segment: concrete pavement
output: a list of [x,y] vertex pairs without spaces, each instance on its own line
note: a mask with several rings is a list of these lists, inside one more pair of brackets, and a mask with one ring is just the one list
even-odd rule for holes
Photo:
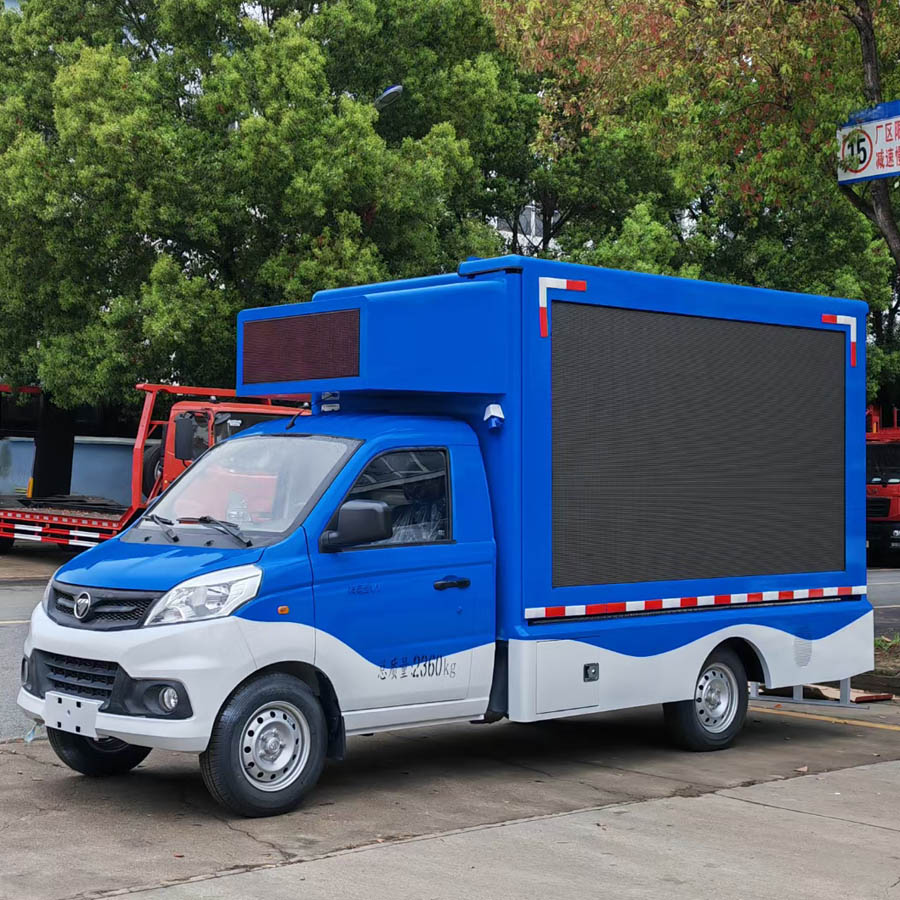
[[14,545],[13,552],[0,555],[0,584],[8,582],[35,581],[46,582],[54,571],[78,553],[76,549],[61,547],[53,544],[23,541],[17,541]]
[[796,898],[839,900],[900,896],[900,817],[897,812],[900,764],[892,762],[739,789],[728,789],[694,798],[672,797],[659,800],[615,804],[601,808],[475,828],[391,844],[376,844],[306,862],[277,864],[272,867],[137,892],[140,900],[225,900],[264,896],[268,900],[332,900],[489,898],[493,900],[547,900],[551,898],[583,898],[698,900]]
[[[498,898],[624,898],[839,897],[843,900],[900,896],[900,762],[900,732],[900,702],[837,712],[817,707],[754,707],[739,745],[722,753],[697,755],[672,751],[664,742],[659,708],[528,725],[450,726],[352,738],[347,762],[328,765],[319,787],[300,811],[262,821],[232,818],[212,802],[202,786],[195,757],[156,751],[131,776],[100,780],[80,777],[59,764],[46,742],[1,741],[21,736],[29,725],[14,707],[24,625],[54,567],[29,583],[3,581],[5,558],[0,556],[0,900],[78,900],[129,893],[158,900],[260,896],[271,898]],[[900,608],[900,570],[870,570],[870,595],[876,607],[876,632],[893,627],[880,617]]]
[[[305,883],[304,867],[348,849],[396,844],[417,837],[425,842],[383,858],[338,856],[321,871],[331,897],[393,897],[502,897],[507,882],[529,898],[524,874],[537,872],[535,885],[557,884],[541,897],[577,897],[588,882],[595,886],[587,896],[655,896],[689,888],[696,897],[705,879],[726,898],[758,895],[722,889],[721,871],[730,872],[738,843],[765,870],[768,846],[784,873],[795,856],[795,873],[811,872],[819,864],[827,873],[868,851],[869,834],[849,833],[839,852],[833,838],[808,838],[811,826],[751,802],[731,826],[722,817],[736,805],[731,793],[751,784],[798,778],[798,769],[814,774],[900,759],[900,703],[841,712],[851,724],[834,723],[818,706],[790,710],[792,717],[771,706],[752,710],[742,740],[729,751],[696,755],[672,750],[664,741],[658,708],[529,725],[449,726],[352,738],[347,761],[328,765],[319,786],[304,807],[286,816],[255,820],[235,819],[214,804],[204,790],[194,756],[155,751],[132,775],[110,779],[85,779],[60,765],[46,742],[0,744],[0,899],[10,900],[75,900],[209,878],[179,896],[327,896]],[[890,768],[871,793],[862,781],[860,800],[842,817],[863,822],[882,814],[897,827],[900,775]],[[607,854],[582,833],[605,834],[598,825],[560,819],[552,836],[530,838],[551,825],[528,824],[505,839],[489,827],[587,809],[603,809],[601,822],[616,835]],[[273,866],[284,868],[273,884],[234,881],[226,876],[249,869],[259,878]],[[625,820],[618,811],[660,799],[668,801]],[[655,821],[672,842],[649,854]],[[386,867],[371,885],[354,881],[357,865],[373,872]],[[709,799],[711,806],[679,802],[720,792],[729,796]],[[828,797],[816,796],[816,812],[832,816]],[[542,839],[556,856],[540,857],[532,843]],[[448,832],[473,830],[471,837],[458,846]],[[787,792],[771,805],[788,806],[795,794]],[[632,885],[647,892],[622,894],[622,884]],[[844,891],[843,900],[877,895]],[[748,879],[749,861],[732,877]],[[659,880],[640,881],[640,866]],[[891,862],[900,878],[899,849]],[[782,887],[768,896],[793,896]],[[493,840],[522,846],[519,852]],[[349,876],[332,876],[334,865]]]

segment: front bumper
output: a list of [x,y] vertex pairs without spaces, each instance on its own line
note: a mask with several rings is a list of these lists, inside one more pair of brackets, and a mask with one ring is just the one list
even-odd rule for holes
[[[99,737],[115,737],[132,744],[156,748],[199,752],[206,748],[218,711],[235,686],[256,670],[255,662],[235,617],[175,625],[107,632],[76,629],[58,625],[38,606],[32,616],[30,632],[25,644],[25,655],[30,658],[34,649],[75,658],[115,662],[133,679],[175,680],[184,686],[191,704],[192,716],[179,719],[115,714],[101,710],[97,713],[96,732]],[[22,688],[16,701],[28,716],[42,722],[46,720],[44,699]]]
[[867,545],[869,550],[884,552],[889,551],[900,551],[900,520],[896,521],[868,521],[866,529]]

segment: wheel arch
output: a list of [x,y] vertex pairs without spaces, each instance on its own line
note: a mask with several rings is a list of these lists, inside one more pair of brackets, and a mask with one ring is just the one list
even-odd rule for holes
[[310,663],[293,660],[284,660],[271,663],[253,672],[235,686],[229,697],[245,684],[261,676],[278,673],[289,674],[302,680],[318,698],[323,710],[328,728],[327,757],[340,760],[344,758],[346,749],[346,738],[343,718],[336,692],[331,681],[325,673]]
[[763,654],[751,641],[741,637],[732,637],[717,645],[713,651],[725,648],[729,649],[736,653],[744,666],[749,681],[764,683],[768,682],[769,675]]

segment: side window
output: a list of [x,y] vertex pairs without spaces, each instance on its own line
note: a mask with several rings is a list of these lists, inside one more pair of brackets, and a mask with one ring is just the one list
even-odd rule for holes
[[371,461],[356,481],[347,498],[384,501],[392,509],[393,537],[377,542],[377,546],[402,544],[443,542],[451,539],[447,450],[430,448],[387,452]]
[[192,413],[194,424],[193,447],[193,459],[197,458],[209,448],[209,434],[208,430],[209,422],[208,416],[204,413]]

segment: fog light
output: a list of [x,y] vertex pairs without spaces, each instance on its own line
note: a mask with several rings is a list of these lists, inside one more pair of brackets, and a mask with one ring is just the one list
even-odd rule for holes
[[900,536],[900,529],[893,529],[892,532],[892,537],[896,538]]
[[162,709],[167,712],[173,712],[179,704],[179,697],[177,691],[172,686],[168,686],[161,689],[159,693],[159,702]]

